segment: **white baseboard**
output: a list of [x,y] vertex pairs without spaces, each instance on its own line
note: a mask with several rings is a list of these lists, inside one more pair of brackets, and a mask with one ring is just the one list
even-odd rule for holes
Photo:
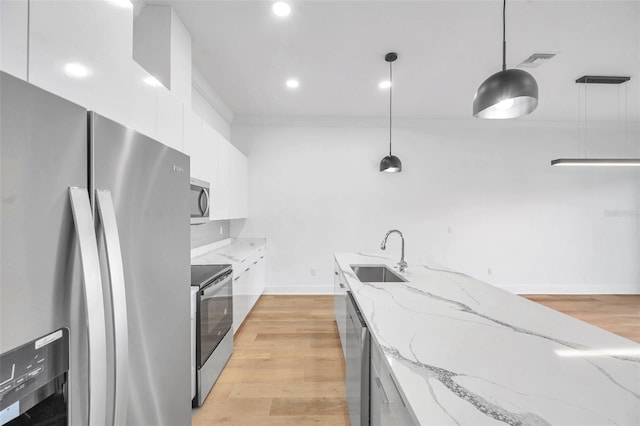
[[505,286],[499,286],[500,288],[516,294],[640,294],[640,285],[609,285],[603,284],[601,285],[527,285]]

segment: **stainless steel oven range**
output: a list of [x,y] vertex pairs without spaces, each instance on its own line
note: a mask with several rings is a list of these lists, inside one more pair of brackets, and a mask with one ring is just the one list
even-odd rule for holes
[[191,265],[191,285],[200,287],[197,295],[196,314],[196,395],[191,403],[195,406],[201,406],[231,355],[233,351],[233,294],[232,290],[233,274],[231,265]]

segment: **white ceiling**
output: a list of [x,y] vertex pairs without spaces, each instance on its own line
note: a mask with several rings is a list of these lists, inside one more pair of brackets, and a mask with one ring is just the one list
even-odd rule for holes
[[[259,116],[385,117],[388,113],[388,91],[377,88],[380,81],[388,77],[389,69],[383,55],[393,50],[400,56],[394,64],[394,116],[451,119],[470,118],[473,96],[478,86],[501,66],[501,23],[502,1],[496,0],[452,1],[290,1],[292,12],[286,19],[273,16],[270,1],[147,0],[147,3],[172,5],[192,35],[194,64],[236,115]],[[578,120],[586,107],[588,120],[624,120],[626,107],[629,121],[640,121],[640,1],[557,1],[526,0],[507,2],[507,67],[513,68],[533,52],[558,52],[558,56],[536,69],[529,69],[539,83],[540,105],[527,120]],[[575,78],[585,75],[629,75],[632,81],[620,86],[588,85],[586,102],[579,94],[586,86],[575,84]],[[293,92],[283,85],[290,76],[300,79],[300,87]]]

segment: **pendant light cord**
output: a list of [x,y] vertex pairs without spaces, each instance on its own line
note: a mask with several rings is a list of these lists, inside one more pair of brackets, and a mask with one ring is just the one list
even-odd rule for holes
[[393,90],[392,81],[392,62],[389,62],[390,68],[390,74],[389,101],[389,134],[390,142],[389,144],[390,146],[389,154],[391,157],[392,153],[391,145],[392,143],[392,88]]
[[503,56],[502,71],[506,71],[506,0],[503,0]]

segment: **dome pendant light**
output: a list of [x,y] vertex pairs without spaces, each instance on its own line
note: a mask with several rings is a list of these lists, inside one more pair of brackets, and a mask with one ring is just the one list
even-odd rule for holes
[[503,0],[503,56],[502,71],[495,73],[485,80],[478,89],[474,97],[473,106],[473,116],[486,119],[506,119],[519,117],[530,113],[535,110],[538,104],[538,86],[536,80],[528,73],[522,70],[514,69],[506,69],[506,20],[505,16],[506,8],[506,0]]
[[385,61],[389,62],[390,71],[389,84],[390,82],[389,91],[389,155],[383,158],[380,163],[380,172],[402,172],[402,165],[400,159],[396,156],[392,155],[391,147],[392,141],[392,66],[392,62],[397,59],[397,54],[392,52],[385,55]]

